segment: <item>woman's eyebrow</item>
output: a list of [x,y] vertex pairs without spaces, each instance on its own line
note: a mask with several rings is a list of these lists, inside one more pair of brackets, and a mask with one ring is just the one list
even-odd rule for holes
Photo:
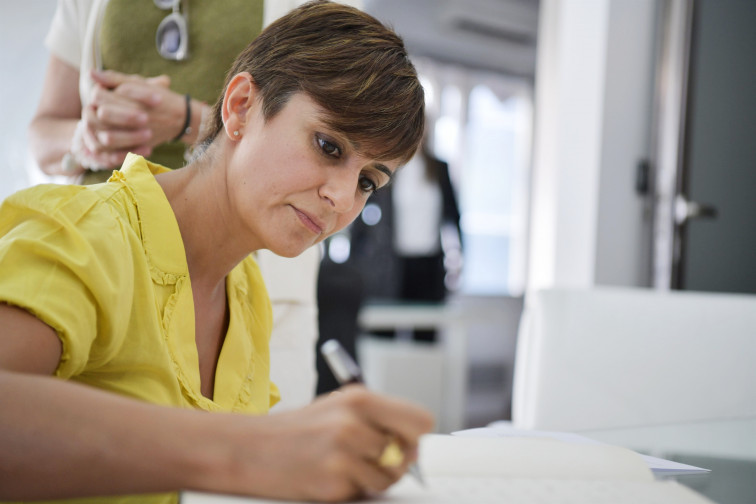
[[[385,174],[388,178],[390,183],[393,179],[393,172],[386,166],[380,163],[374,163],[373,168]],[[352,140],[348,140],[348,143],[354,151],[359,152],[360,150],[360,143],[356,141]]]
[[389,181],[389,184],[393,179],[393,174],[391,170],[387,167],[384,165],[379,163],[375,163],[373,166],[374,168],[383,173],[388,177]]

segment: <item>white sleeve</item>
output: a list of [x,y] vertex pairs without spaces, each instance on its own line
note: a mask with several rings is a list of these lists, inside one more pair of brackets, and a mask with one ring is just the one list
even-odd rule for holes
[[58,58],[76,68],[80,68],[85,35],[89,15],[92,5],[92,0],[58,0],[56,10],[49,30],[44,41],[46,48]]

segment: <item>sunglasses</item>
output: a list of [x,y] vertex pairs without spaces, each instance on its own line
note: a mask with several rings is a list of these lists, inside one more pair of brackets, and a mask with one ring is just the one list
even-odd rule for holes
[[154,4],[161,9],[170,9],[173,11],[165,17],[158,26],[156,34],[156,47],[159,54],[163,57],[170,60],[185,60],[188,56],[188,35],[187,20],[180,10],[182,0],[154,0]]

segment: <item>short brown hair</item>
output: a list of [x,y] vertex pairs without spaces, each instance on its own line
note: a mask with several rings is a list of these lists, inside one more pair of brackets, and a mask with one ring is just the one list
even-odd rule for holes
[[[266,121],[278,113],[294,93],[302,91],[328,112],[327,125],[358,145],[361,153],[380,160],[398,159],[404,163],[412,157],[421,141],[424,127],[424,94],[401,38],[373,17],[353,7],[327,1],[313,1],[300,6],[267,27],[237,58],[227,75],[224,91],[233,76],[241,72],[249,72],[262,96],[263,112]],[[223,95],[214,107],[211,121],[202,145],[210,144],[223,128],[221,112]]]

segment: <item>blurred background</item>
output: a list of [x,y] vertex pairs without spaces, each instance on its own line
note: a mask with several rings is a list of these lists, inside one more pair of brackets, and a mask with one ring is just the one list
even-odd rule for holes
[[[756,213],[756,157],[750,136],[756,131],[754,1],[727,0],[365,0],[364,9],[392,26],[404,38],[426,90],[428,117],[427,158],[443,163],[455,210],[431,217],[442,259],[442,291],[430,299],[408,295],[401,277],[420,268],[406,265],[414,245],[401,242],[418,234],[406,222],[429,208],[449,209],[449,194],[409,175],[373,198],[353,227],[329,240],[324,249],[324,269],[331,278],[345,277],[359,303],[348,310],[356,322],[328,320],[328,326],[351,332],[368,376],[388,390],[424,400],[439,412],[445,430],[484,425],[493,420],[510,418],[513,372],[520,317],[527,294],[541,288],[610,286],[748,293],[756,293],[756,232],[751,219]],[[0,198],[42,180],[26,149],[26,129],[38,101],[47,55],[42,43],[55,8],[56,0],[0,1],[0,180]],[[345,311],[346,303],[323,307],[325,315]]]

